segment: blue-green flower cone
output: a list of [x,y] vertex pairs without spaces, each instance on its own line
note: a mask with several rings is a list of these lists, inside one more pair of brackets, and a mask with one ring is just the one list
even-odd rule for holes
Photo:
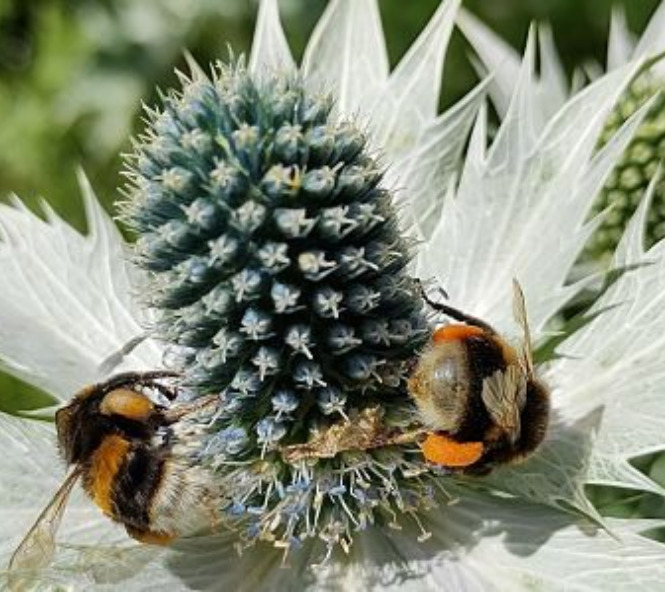
[[148,131],[138,140],[129,167],[128,198],[122,215],[138,236],[135,259],[150,274],[149,305],[157,311],[156,334],[172,346],[168,362],[183,371],[183,382],[200,394],[219,393],[224,405],[207,434],[203,461],[213,466],[225,492],[225,511],[239,521],[247,539],[262,538],[290,546],[317,535],[333,546],[376,519],[393,521],[394,507],[407,512],[428,505],[430,487],[418,477],[425,471],[415,446],[346,450],[327,458],[287,458],[285,447],[306,443],[331,427],[365,420],[368,410],[389,430],[405,429],[413,423],[413,404],[404,388],[408,367],[429,336],[427,321],[415,282],[408,275],[409,252],[399,232],[391,195],[381,187],[382,169],[368,153],[366,138],[354,123],[333,118],[331,97],[307,93],[299,80],[277,75],[257,81],[240,65],[218,68],[211,80],[200,77],[185,81],[182,92],[167,95],[160,110],[150,112]]

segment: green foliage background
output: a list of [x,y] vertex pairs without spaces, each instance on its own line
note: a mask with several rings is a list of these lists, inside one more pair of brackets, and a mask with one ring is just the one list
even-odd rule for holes
[[[56,211],[82,231],[85,227],[75,175],[76,167],[83,166],[108,211],[112,212],[121,178],[121,153],[129,150],[129,137],[140,128],[140,104],[157,102],[156,89],[177,85],[174,67],[184,68],[183,51],[186,47],[201,64],[229,56],[229,46],[236,55],[249,50],[257,2],[246,0],[0,0],[0,200],[14,192],[36,211],[43,195]],[[612,0],[465,0],[464,5],[517,48],[522,48],[530,21],[549,20],[568,71],[590,59],[603,64]],[[439,0],[379,0],[391,63],[396,64],[439,4]],[[301,56],[307,39],[325,5],[325,0],[280,0],[283,22],[296,57]],[[457,32],[453,37],[446,68],[442,107],[452,104],[475,84],[476,78],[468,60],[468,48]],[[12,377],[0,375],[0,410],[16,413],[50,405],[50,396],[33,390]],[[665,515],[662,500],[642,495],[636,498],[599,489],[595,501],[609,513],[623,515]],[[659,0],[622,0],[632,30],[640,33]],[[665,485],[665,456],[656,460],[644,459],[639,466]]]
[[[34,207],[42,195],[66,218],[82,229],[84,224],[74,172],[78,165],[83,166],[105,204],[111,209],[120,180],[120,153],[128,150],[130,133],[140,128],[139,109],[141,101],[156,103],[156,88],[177,85],[173,69],[183,65],[182,50],[188,48],[201,64],[228,56],[229,46],[237,53],[249,51],[257,2],[241,0],[0,0],[0,113],[4,114],[0,132],[0,196],[15,192]],[[551,20],[564,60],[569,68],[589,59],[603,62],[611,5],[611,0],[466,0],[465,5],[516,47],[522,47],[529,23],[533,20]],[[392,64],[396,63],[434,11],[440,0],[379,0]],[[296,56],[300,56],[310,32],[326,4],[324,0],[282,0],[281,5],[285,27]],[[455,35],[448,60],[443,104],[451,104],[472,86],[476,78],[467,59],[467,50],[459,35]],[[633,29],[640,32],[658,0],[623,1]]]

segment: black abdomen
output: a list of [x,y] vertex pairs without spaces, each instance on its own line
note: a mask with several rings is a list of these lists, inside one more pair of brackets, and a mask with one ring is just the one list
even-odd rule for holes
[[141,530],[149,530],[150,524],[150,511],[151,503],[156,491],[159,487],[164,473],[165,457],[163,451],[143,442],[136,441],[132,444],[123,464],[118,472],[111,494],[114,516],[119,521],[130,525]]
[[482,438],[486,431],[491,425],[491,421],[481,396],[484,380],[498,371],[505,371],[507,367],[504,351],[500,344],[490,336],[482,334],[466,337],[461,342],[465,350],[469,384],[469,394],[465,416],[461,422],[459,430],[453,436],[461,441],[474,441]]

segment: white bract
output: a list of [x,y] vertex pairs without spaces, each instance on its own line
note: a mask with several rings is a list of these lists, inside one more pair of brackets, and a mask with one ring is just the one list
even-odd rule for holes
[[[554,418],[544,448],[524,466],[505,469],[486,479],[460,482],[441,477],[440,507],[420,517],[432,537],[420,543],[416,526],[406,518],[403,532],[374,526],[356,536],[347,557],[337,553],[322,567],[312,567],[321,557],[307,546],[288,555],[288,568],[281,568],[282,555],[261,542],[238,557],[231,532],[181,541],[165,550],[135,544],[80,495],[74,495],[60,531],[54,566],[33,578],[40,586],[129,590],[178,589],[239,590],[341,589],[348,590],[514,590],[665,589],[665,547],[639,534],[661,524],[656,521],[601,519],[585,496],[585,484],[597,483],[665,494],[629,463],[635,456],[665,449],[665,407],[662,396],[665,377],[660,353],[665,345],[664,260],[662,243],[645,253],[641,244],[646,200],[631,224],[615,258],[618,265],[648,263],[623,276],[595,306],[604,311],[561,346],[566,356],[548,367],[545,377],[553,389]],[[566,285],[566,277],[596,222],[585,223],[593,199],[644,115],[644,108],[597,154],[594,148],[605,118],[655,45],[648,44],[630,61],[626,43],[612,42],[612,71],[569,98],[542,36],[541,76],[534,75],[532,41],[521,65],[510,65],[511,88],[499,68],[490,84],[502,88],[504,122],[489,149],[483,84],[447,113],[437,114],[443,60],[459,1],[446,0],[396,69],[390,74],[376,2],[372,0],[332,0],[311,37],[301,70],[311,88],[333,90],[339,113],[365,119],[375,147],[388,168],[386,183],[397,191],[404,230],[421,241],[413,270],[421,279],[437,278],[455,305],[484,318],[509,335],[514,334],[509,293],[515,276],[524,290],[536,340],[543,337],[545,325],[585,284]],[[0,278],[0,357],[6,370],[64,400],[95,377],[101,360],[141,332],[141,319],[134,299],[141,286],[125,262],[123,240],[82,179],[89,229],[84,237],[48,211],[44,222],[17,203],[0,208]],[[0,526],[0,565],[6,565],[10,554],[65,475],[57,460],[52,425],[0,415]],[[261,3],[249,68],[259,77],[265,68],[296,69],[280,24],[275,0]],[[147,340],[125,363],[125,368],[154,368],[160,365],[160,346]],[[471,141],[458,180],[459,160],[472,127]]]
[[[457,25],[471,44],[479,59],[475,68],[481,73],[491,72],[490,97],[501,118],[507,113],[519,74],[521,59],[517,52],[468,11],[461,9],[457,17]],[[665,4],[661,4],[654,13],[638,42],[627,27],[624,12],[618,7],[612,14],[608,42],[606,64],[608,72],[626,65],[631,61],[659,56],[665,51]],[[561,61],[555,46],[551,29],[546,23],[538,27],[540,58],[540,76],[535,85],[540,96],[538,107],[543,123],[561,107],[569,95],[569,87]],[[587,72],[576,72],[572,85],[574,91],[586,76],[594,77],[600,75],[602,69],[599,65],[589,63],[586,68]],[[661,61],[650,68],[650,73],[665,81],[665,64]]]

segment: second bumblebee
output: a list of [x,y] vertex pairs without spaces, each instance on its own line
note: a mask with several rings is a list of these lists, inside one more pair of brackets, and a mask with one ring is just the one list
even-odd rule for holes
[[421,356],[408,382],[409,392],[417,404],[423,423],[430,430],[421,445],[422,452],[429,462],[459,473],[485,474],[499,464],[521,462],[533,453],[545,438],[549,415],[549,390],[536,375],[532,359],[531,344],[524,297],[518,283],[514,282],[513,308],[515,317],[523,332],[521,344],[517,347],[510,345],[489,324],[446,305],[431,302],[425,297],[432,307],[461,322],[442,326],[433,332],[431,343]]
[[[188,535],[215,522],[217,517],[218,493],[209,472],[192,459],[190,434],[194,434],[198,424],[187,420],[192,417],[214,413],[220,400],[215,394],[169,407],[158,405],[142,391],[146,388],[159,391],[170,401],[176,397],[175,391],[157,380],[176,377],[173,372],[159,371],[119,374],[102,383],[90,385],[79,391],[69,403],[58,411],[55,418],[59,448],[66,464],[74,467],[14,553],[9,564],[10,577],[46,567],[52,559],[55,547],[55,535],[74,484],[80,479],[86,493],[108,517],[124,526],[128,534],[141,542],[164,545],[183,535]],[[9,589],[25,589],[20,582]]]

